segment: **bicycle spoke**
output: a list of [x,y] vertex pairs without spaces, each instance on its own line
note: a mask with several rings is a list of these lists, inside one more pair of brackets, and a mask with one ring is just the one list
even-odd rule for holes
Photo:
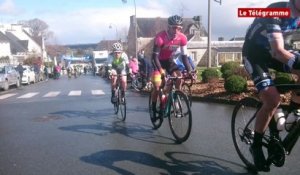
[[253,141],[254,133],[254,126],[255,122],[254,117],[256,113],[259,108],[260,103],[256,100],[252,98],[245,98],[238,103],[234,109],[232,116],[231,127],[232,137],[234,144],[236,150],[239,156],[246,166],[251,169],[255,169],[252,156],[249,150],[250,146]]
[[173,102],[171,108],[171,112],[169,118],[169,122],[171,131],[173,135],[178,143],[181,143],[187,140],[190,134],[192,125],[192,116],[190,108],[189,102],[186,95],[181,91],[176,91],[174,95]]
[[181,88],[182,91],[187,95],[190,105],[191,107],[192,105],[192,101],[191,97],[192,97],[191,89],[189,85],[185,83],[184,82]]

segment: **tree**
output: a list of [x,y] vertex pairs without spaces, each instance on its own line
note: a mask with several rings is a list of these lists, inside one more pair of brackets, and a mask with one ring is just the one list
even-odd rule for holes
[[35,37],[42,37],[46,40],[52,37],[53,37],[54,33],[53,32],[48,30],[49,28],[48,24],[45,22],[37,18],[26,21],[20,21],[19,23],[23,24],[25,27],[29,27],[30,33]]
[[56,57],[60,56],[64,54],[66,54],[67,50],[68,49],[64,46],[60,45],[46,45],[46,49],[49,56],[53,58]]

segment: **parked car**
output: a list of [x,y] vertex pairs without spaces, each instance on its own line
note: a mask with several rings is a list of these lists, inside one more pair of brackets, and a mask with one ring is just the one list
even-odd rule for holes
[[29,84],[32,83],[30,82],[35,83],[35,73],[32,67],[28,66],[29,65],[24,65],[23,68],[24,68],[22,80],[22,84]]
[[7,90],[8,90],[10,86],[14,85],[18,87],[20,86],[20,76],[18,72],[17,72],[13,66],[8,65],[2,66],[0,64],[0,89]]

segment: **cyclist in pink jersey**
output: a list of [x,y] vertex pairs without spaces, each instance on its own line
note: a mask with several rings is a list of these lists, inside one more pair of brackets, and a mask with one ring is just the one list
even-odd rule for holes
[[[150,119],[154,121],[156,120],[156,115],[155,117],[156,111],[156,100],[158,95],[158,91],[161,84],[161,79],[165,74],[165,70],[169,74],[173,76],[178,76],[178,77],[182,76],[182,73],[176,60],[174,55],[180,51],[180,58],[186,70],[189,72],[191,71],[191,66],[188,60],[187,53],[187,38],[182,32],[182,26],[183,20],[179,15],[175,15],[168,18],[168,29],[157,34],[154,40],[154,44],[152,58],[153,69],[152,80],[154,86],[154,90],[152,92],[152,107],[154,116]],[[180,78],[176,84],[176,88],[180,89],[181,81]]]

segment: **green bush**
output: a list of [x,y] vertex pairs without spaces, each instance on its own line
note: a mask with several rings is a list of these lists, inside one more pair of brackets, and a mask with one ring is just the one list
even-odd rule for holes
[[246,79],[245,79],[242,77],[238,75],[233,75],[229,77],[225,80],[224,87],[227,92],[234,93],[238,93],[236,94],[243,92],[245,92],[247,89],[247,83]]
[[220,71],[219,73],[218,69],[214,68],[208,68],[204,70],[201,75],[202,79],[202,81],[206,83],[212,81],[210,80],[214,80],[219,79],[220,75]]
[[235,71],[232,69],[228,69],[226,70],[222,73],[222,77],[225,79],[226,79],[231,76],[235,74]]
[[295,83],[295,82],[290,73],[276,72],[275,75],[274,83],[277,84],[291,84]]
[[238,62],[231,61],[229,62],[224,63],[221,67],[221,73],[224,74],[226,70],[232,70],[232,71],[240,67],[240,63]]

